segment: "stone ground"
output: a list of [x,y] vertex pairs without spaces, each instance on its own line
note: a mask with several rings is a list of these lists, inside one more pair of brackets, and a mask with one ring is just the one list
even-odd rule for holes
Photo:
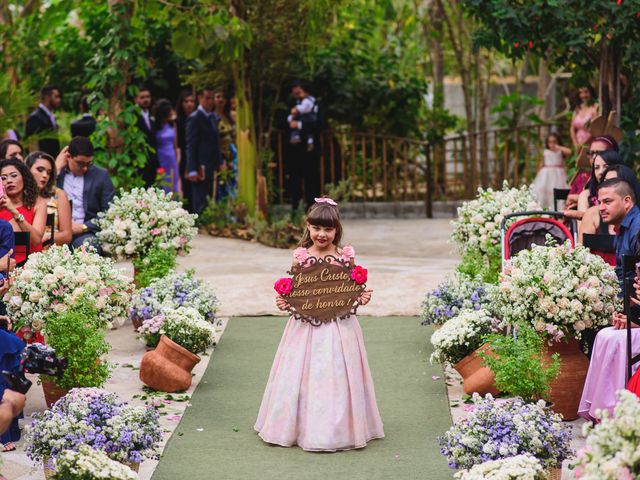
[[[360,310],[359,314],[374,316],[417,315],[425,293],[436,286],[447,274],[453,271],[458,261],[448,241],[450,230],[449,220],[402,219],[384,220],[348,220],[344,222],[345,235],[344,242],[355,246],[357,262],[369,269],[369,286],[375,291],[371,303]],[[255,243],[200,235],[195,239],[193,253],[179,259],[179,269],[195,268],[197,276],[207,281],[215,290],[221,302],[219,336],[223,333],[228,318],[233,316],[280,315],[275,306],[272,286],[276,278],[284,275],[291,263],[291,251],[271,248]],[[189,398],[202,376],[211,356],[211,350],[195,368],[193,385],[185,395],[140,397],[146,395],[138,378],[138,366],[146,347],[136,339],[131,323],[127,323],[122,327],[109,333],[109,340],[113,347],[109,358],[115,365],[113,376],[105,388],[118,393],[123,400],[141,404],[152,402],[162,406],[162,421],[166,441],[177,426],[184,411],[190,406]],[[44,478],[40,464],[34,466],[25,455],[23,442],[19,442],[17,451],[0,455],[4,463],[1,471],[10,480],[39,480]],[[454,371],[446,371],[453,419],[459,418],[464,412],[461,401],[462,389]],[[34,411],[42,411],[45,407],[41,386],[34,385],[28,397],[23,425]],[[146,461],[141,465],[140,476],[142,480],[149,480],[158,462]],[[131,273],[133,269],[128,262],[120,265]]]

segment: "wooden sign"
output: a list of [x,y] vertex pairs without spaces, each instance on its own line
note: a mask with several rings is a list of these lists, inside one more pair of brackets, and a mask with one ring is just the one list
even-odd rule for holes
[[308,322],[315,326],[343,318],[346,318],[355,313],[358,306],[357,300],[366,287],[365,283],[359,283],[352,279],[351,271],[354,267],[351,263],[335,257],[329,256],[324,258],[309,257],[303,264],[297,265],[288,273],[293,276],[291,292],[284,297],[289,303],[291,307],[289,311],[296,319]]

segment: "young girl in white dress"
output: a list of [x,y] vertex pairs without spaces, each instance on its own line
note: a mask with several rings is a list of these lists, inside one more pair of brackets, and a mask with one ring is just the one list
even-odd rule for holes
[[[318,327],[291,317],[288,321],[274,360],[254,429],[265,442],[287,447],[297,445],[305,450],[329,452],[365,447],[370,440],[384,437],[383,426],[378,409],[361,328],[356,317],[353,315],[345,319],[322,323]],[[293,253],[293,264],[303,264],[308,257],[324,258],[331,256],[344,259],[354,264],[355,252],[351,246],[340,247],[342,229],[337,204],[329,198],[318,198],[308,211],[306,230],[298,248]],[[372,290],[365,289],[358,300],[364,306],[371,298]],[[286,310],[289,304],[279,295],[275,300],[279,309]]]
[[568,188],[565,169],[564,156],[571,156],[571,149],[560,145],[560,139],[557,134],[551,133],[547,138],[545,142],[545,148],[543,156],[543,166],[538,172],[533,183],[533,188],[539,202],[544,208],[553,209],[553,192],[554,188]]

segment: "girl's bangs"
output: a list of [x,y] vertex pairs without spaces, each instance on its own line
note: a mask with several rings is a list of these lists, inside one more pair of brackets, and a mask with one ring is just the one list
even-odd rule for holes
[[311,209],[307,216],[307,222],[312,225],[325,227],[328,228],[337,228],[340,224],[340,219],[338,213],[333,207],[323,205]]

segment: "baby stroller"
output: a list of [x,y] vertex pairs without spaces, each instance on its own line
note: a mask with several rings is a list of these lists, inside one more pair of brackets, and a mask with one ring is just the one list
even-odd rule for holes
[[[562,244],[567,240],[571,240],[571,245],[574,249],[577,242],[577,223],[575,219],[571,219],[570,228],[561,221],[564,217],[563,212],[547,211],[526,211],[506,215],[501,223],[502,270],[504,270],[506,261],[521,251],[530,249],[532,245],[545,245],[547,234],[556,240],[558,244]],[[515,222],[506,228],[507,221],[515,217],[526,217]]]

